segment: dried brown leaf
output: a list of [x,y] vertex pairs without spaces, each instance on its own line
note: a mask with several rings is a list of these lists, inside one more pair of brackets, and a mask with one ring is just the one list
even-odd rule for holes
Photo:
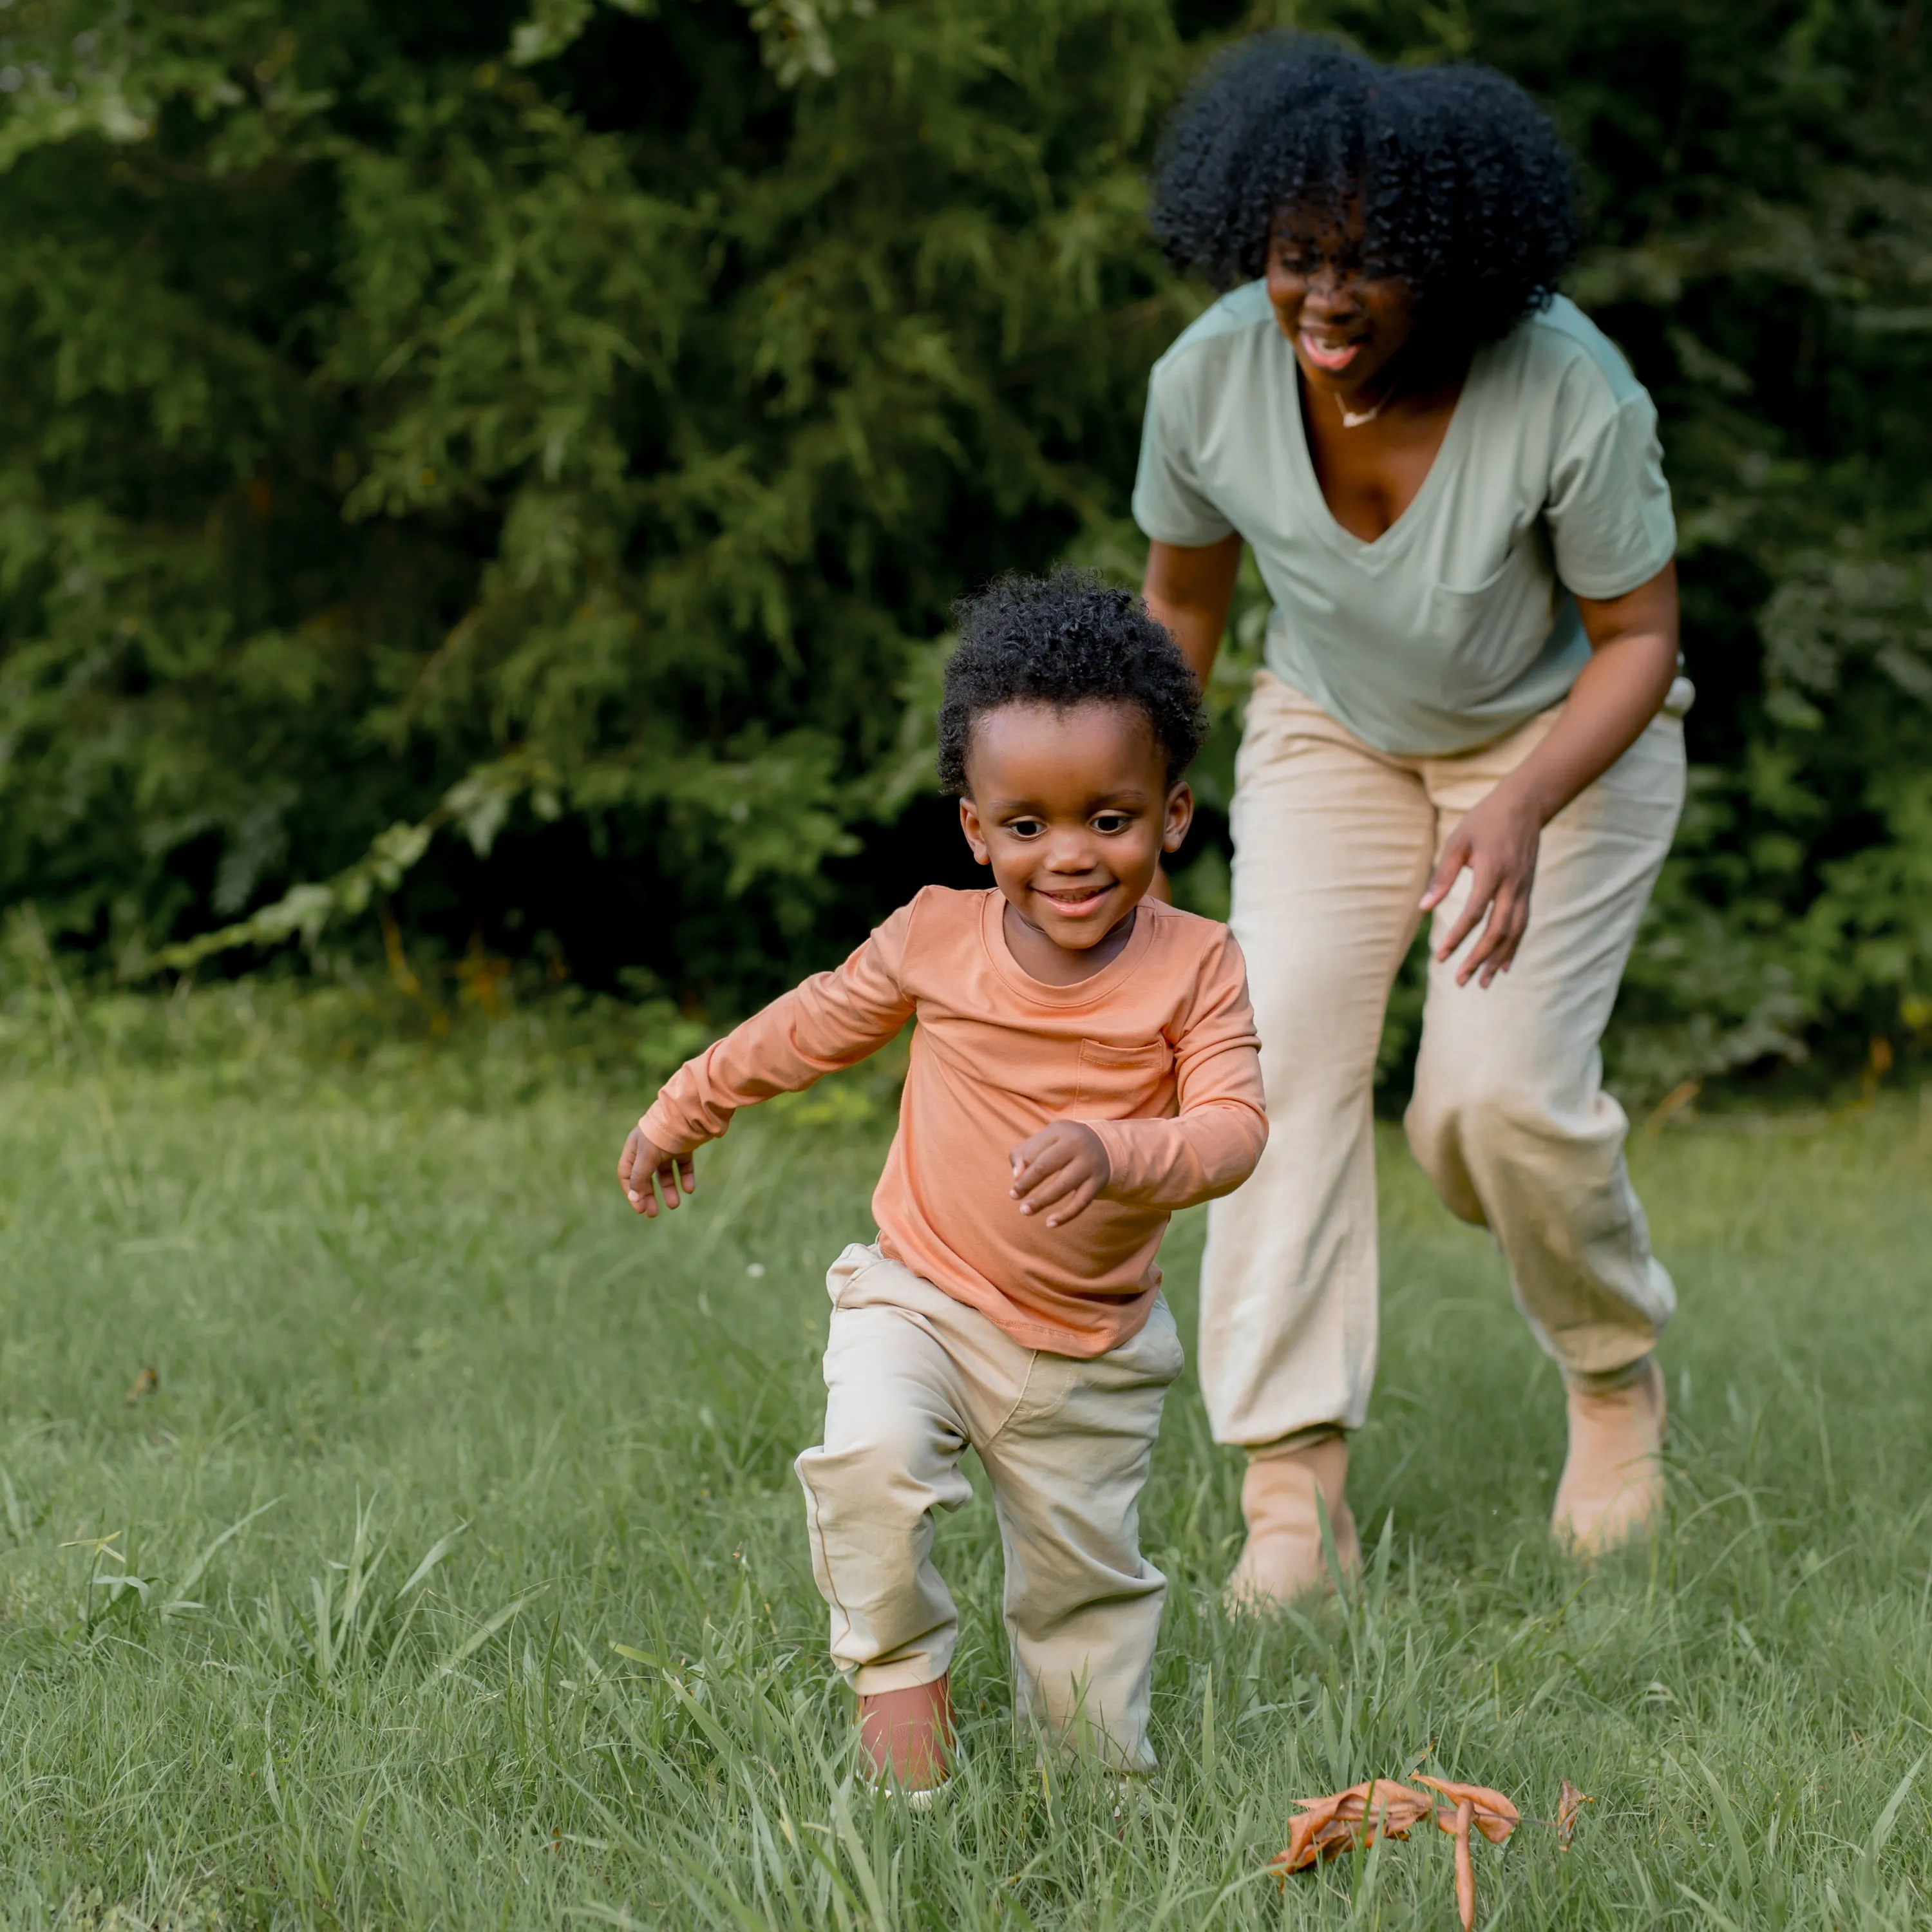
[[1390,1780],[1373,1780],[1324,1797],[1298,1800],[1299,1810],[1288,1820],[1289,1843],[1270,1867],[1282,1874],[1311,1867],[1320,1859],[1372,1844],[1378,1835],[1404,1839],[1414,1824],[1430,1814],[1432,1802],[1422,1794]]
[[144,1397],[152,1394],[158,1385],[158,1372],[152,1365],[142,1366],[124,1395],[124,1402],[130,1407]]
[[[1270,1864],[1283,1877],[1341,1852],[1372,1844],[1378,1836],[1405,1839],[1413,1826],[1432,1813],[1438,1826],[1455,1839],[1455,1873],[1458,1914],[1465,1932],[1472,1932],[1474,1910],[1474,1877],[1470,1842],[1472,1831],[1479,1831],[1492,1843],[1503,1844],[1520,1821],[1520,1814],[1510,1799],[1492,1789],[1418,1775],[1416,1781],[1450,1800],[1452,1808],[1437,1808],[1432,1798],[1393,1780],[1375,1780],[1322,1798],[1302,1799],[1289,1822],[1289,1844]],[[1574,1820],[1576,1803],[1588,1801],[1565,1782],[1562,1816]]]
[[[1454,1833],[1455,1841],[1455,1884],[1459,1918],[1463,1932],[1473,1932],[1474,1909],[1474,1882],[1469,1832],[1475,1810],[1472,1800],[1466,1796],[1459,1801],[1450,1824],[1445,1827]],[[1445,1814],[1437,1812],[1438,1826],[1442,1825]]]
[[1421,1776],[1416,1780],[1451,1799],[1454,1810],[1438,1810],[1435,1815],[1438,1826],[1455,1838],[1455,1877],[1459,1918],[1465,1932],[1472,1932],[1474,1910],[1474,1870],[1469,1838],[1472,1826],[1496,1844],[1505,1841],[1520,1820],[1520,1813],[1509,1799],[1493,1789]]
[[1556,1823],[1561,1850],[1568,1851],[1582,1804],[1594,1801],[1567,1779],[1562,1781]]
[[[1490,1788],[1418,1776],[1416,1781],[1440,1792],[1455,1805],[1466,1799],[1472,1805],[1474,1827],[1492,1843],[1500,1844],[1505,1841],[1520,1821],[1520,1811],[1505,1796]],[[1454,1812],[1438,1812],[1437,1822],[1443,1830],[1454,1833]]]

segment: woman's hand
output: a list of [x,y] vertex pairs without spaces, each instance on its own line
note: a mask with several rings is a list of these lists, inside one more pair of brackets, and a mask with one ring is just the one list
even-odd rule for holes
[[1030,1216],[1050,1208],[1046,1225],[1054,1228],[1077,1216],[1097,1196],[1111,1180],[1111,1165],[1101,1140],[1091,1128],[1078,1122],[1062,1120],[1052,1123],[1010,1150],[1014,1180],[1010,1195],[1020,1203],[1020,1213]]
[[620,1156],[617,1175],[633,1211],[654,1219],[660,1211],[656,1188],[662,1187],[664,1208],[674,1210],[680,1205],[680,1184],[685,1195],[694,1193],[694,1167],[692,1154],[675,1156],[660,1148],[644,1136],[642,1120],[630,1131]]
[[1420,905],[1430,913],[1445,898],[1465,868],[1473,874],[1470,896],[1434,955],[1447,961],[1487,914],[1487,923],[1456,974],[1460,986],[1478,974],[1484,988],[1512,964],[1526,929],[1541,829],[1634,744],[1663,704],[1677,671],[1678,622],[1675,565],[1667,565],[1655,577],[1620,597],[1609,600],[1575,599],[1593,655],[1579,674],[1552,729],[1522,764],[1466,815],[1444,848]]
[[1464,816],[1446,842],[1420,903],[1424,913],[1432,913],[1447,898],[1465,868],[1472,875],[1467,901],[1433,952],[1438,962],[1448,960],[1488,914],[1481,934],[1456,972],[1459,986],[1480,973],[1479,986],[1486,988],[1498,973],[1508,970],[1526,928],[1544,817],[1537,802],[1514,778],[1504,780]]

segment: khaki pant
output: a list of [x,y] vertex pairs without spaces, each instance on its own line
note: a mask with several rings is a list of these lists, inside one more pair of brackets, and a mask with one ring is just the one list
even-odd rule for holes
[[[1400,758],[1374,752],[1301,694],[1264,670],[1258,676],[1236,772],[1232,926],[1244,951],[1261,1041],[1270,1138],[1253,1178],[1210,1208],[1202,1280],[1201,1376],[1216,1439],[1253,1447],[1364,1420],[1376,1364],[1378,1265],[1371,1102],[1374,1066],[1388,992],[1414,935],[1419,898],[1441,845],[1461,817],[1539,744],[1559,713],[1552,710],[1493,743],[1457,756]],[[1454,984],[1454,962],[1431,962],[1414,1090],[1406,1122],[1411,1149],[1452,1212],[1492,1230],[1508,1263],[1515,1298],[1540,1341],[1579,1387],[1609,1387],[1649,1352],[1676,1302],[1671,1280],[1654,1257],[1623,1159],[1627,1117],[1602,1089],[1599,1046],[1637,926],[1676,828],[1685,783],[1682,717],[1692,692],[1679,679],[1663,710],[1622,758],[1550,823],[1543,835],[1527,934],[1510,970],[1486,989]],[[1436,917],[1443,932],[1466,896],[1468,874]]]
[[833,1306],[824,1370],[828,1396],[824,1443],[799,1456],[815,1577],[831,1610],[831,1654],[862,1696],[932,1682],[950,1669],[958,1630],[952,1600],[931,1559],[935,1510],[958,1508],[971,1496],[959,1461],[969,1445],[977,1451],[993,1490],[1006,1560],[1004,1605],[1021,1715],[1070,1740],[1086,1725],[1106,1757],[1131,1770],[1153,1768],[1148,1732],[1151,1669],[1166,1584],[1138,1550],[1138,1510],[1166,1390],[1183,1364],[1175,1324],[1162,1299],[1135,1338],[1103,1356],[1084,1360],[1025,1348],[984,1316],[867,1245],[845,1249],[827,1275]]

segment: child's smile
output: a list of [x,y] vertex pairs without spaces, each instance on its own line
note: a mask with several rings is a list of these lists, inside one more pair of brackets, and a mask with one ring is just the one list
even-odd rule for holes
[[962,827],[977,859],[990,867],[1007,902],[1007,941],[1022,969],[1046,983],[1073,984],[1099,970],[1120,951],[1132,928],[1132,911],[1151,884],[1162,851],[1178,849],[1192,818],[1192,797],[1185,784],[1168,784],[1166,758],[1144,715],[1132,705],[1091,700],[1064,710],[1040,704],[1013,703],[985,713],[975,722],[968,763],[972,793],[961,801]]
[[1042,885],[1034,888],[1036,894],[1070,916],[1083,916],[1102,908],[1108,902],[1111,890],[1109,884],[1097,884],[1091,887],[1057,890]]

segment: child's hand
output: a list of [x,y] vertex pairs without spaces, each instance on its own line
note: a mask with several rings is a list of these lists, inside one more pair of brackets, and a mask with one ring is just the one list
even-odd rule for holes
[[1034,1134],[1010,1151],[1014,1176],[1010,1195],[1021,1203],[1021,1214],[1030,1215],[1046,1211],[1046,1226],[1055,1227],[1079,1215],[1111,1179],[1111,1166],[1102,1143],[1090,1127],[1075,1121],[1057,1121]]
[[629,1133],[620,1160],[618,1177],[633,1210],[654,1219],[660,1211],[652,1178],[662,1188],[664,1208],[674,1210],[680,1204],[680,1182],[684,1194],[694,1193],[694,1173],[692,1155],[671,1156],[644,1137],[641,1120]]

